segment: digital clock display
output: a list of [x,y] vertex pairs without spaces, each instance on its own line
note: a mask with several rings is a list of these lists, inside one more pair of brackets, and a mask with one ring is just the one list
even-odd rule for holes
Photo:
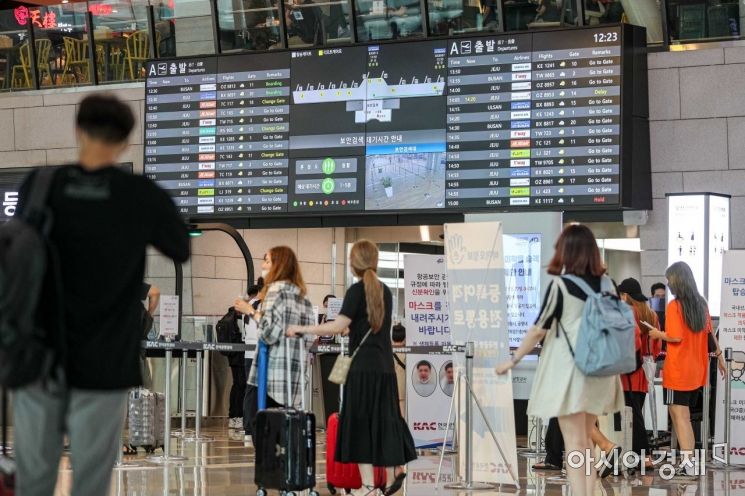
[[619,41],[619,33],[615,31],[606,32],[596,33],[593,35],[596,43],[615,43]]

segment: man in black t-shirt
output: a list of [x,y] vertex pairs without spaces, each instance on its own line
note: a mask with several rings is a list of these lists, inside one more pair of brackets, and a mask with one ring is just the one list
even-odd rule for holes
[[[169,196],[146,177],[127,174],[113,166],[127,147],[128,137],[135,123],[130,106],[111,96],[93,95],[81,101],[76,121],[79,150],[79,164],[59,168],[55,173],[47,203],[54,221],[49,238],[58,258],[56,279],[49,270],[40,302],[37,321],[57,359],[52,376],[16,390],[14,395],[15,451],[17,466],[17,492],[25,496],[46,496],[54,493],[64,436],[69,435],[72,452],[73,483],[72,495],[101,495],[109,493],[112,468],[118,452],[126,408],[127,389],[141,385],[140,344],[143,335],[141,294],[145,263],[145,250],[149,244],[177,262],[185,262],[189,255],[189,239],[186,227]],[[32,173],[21,188],[18,211],[22,212],[36,176]]]

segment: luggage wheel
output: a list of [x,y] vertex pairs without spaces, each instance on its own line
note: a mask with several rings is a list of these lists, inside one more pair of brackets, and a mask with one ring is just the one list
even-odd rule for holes
[[256,492],[256,496],[267,496],[267,491],[262,488],[258,488]]
[[309,496],[320,496],[319,492],[314,490],[311,490],[309,494]]
[[327,482],[327,487],[330,494],[332,495],[336,495],[337,492],[335,487],[332,484],[328,483]]

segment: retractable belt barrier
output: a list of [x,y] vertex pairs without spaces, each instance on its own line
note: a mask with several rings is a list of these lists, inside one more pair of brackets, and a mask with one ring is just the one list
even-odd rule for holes
[[[466,347],[462,345],[440,345],[438,346],[417,346],[393,347],[393,353],[410,354],[438,354],[449,355],[455,353],[465,353]],[[326,353],[341,353],[341,345],[337,344],[317,344],[310,348],[310,352],[315,354]]]
[[[142,347],[149,350],[205,351],[236,352],[254,351],[257,345],[249,345],[242,343],[228,343],[173,341],[142,341]],[[465,346],[459,345],[441,345],[437,346],[418,346],[396,347],[392,348],[394,353],[408,354],[442,354],[465,353]],[[313,354],[330,353],[340,353],[342,348],[340,344],[315,344],[308,351]]]

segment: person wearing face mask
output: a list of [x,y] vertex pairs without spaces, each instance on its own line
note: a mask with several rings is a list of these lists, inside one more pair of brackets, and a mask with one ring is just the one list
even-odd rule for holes
[[[284,334],[290,325],[310,325],[316,323],[313,306],[306,296],[307,292],[296,255],[288,246],[278,246],[270,249],[265,256],[262,266],[262,276],[265,281],[265,285],[258,295],[261,304],[257,309],[240,297],[234,303],[234,307],[257,323],[257,337],[268,349],[266,384],[266,408],[291,407],[299,404],[302,392],[300,386],[300,360],[307,360],[303,342],[297,339],[288,339]],[[253,360],[247,383],[252,387],[252,396],[249,400],[250,408],[248,414],[253,424],[258,408],[258,382],[259,374],[257,360]],[[290,354],[290,376],[288,379],[286,366],[287,346]],[[291,386],[290,397],[287,397],[287,383],[289,379]],[[253,425],[249,425],[249,430],[253,430]]]
[[[256,352],[255,348],[258,344],[258,323],[254,320],[244,315],[241,320],[243,337],[245,345],[253,345],[255,349],[245,351],[244,356],[246,377],[248,377]],[[247,385],[243,401],[243,418],[244,440],[251,441],[253,419],[250,415],[251,409],[250,404],[251,398],[255,398],[255,393],[252,393],[253,386]],[[258,296],[264,285],[264,278],[259,278],[256,284],[249,287],[247,291],[247,302],[252,308],[257,309],[261,303]]]
[[[330,299],[334,299],[337,297],[332,294],[327,294],[324,298],[322,302],[322,306],[323,312],[319,314],[318,320],[318,324],[322,324],[328,322],[328,303]],[[320,336],[318,339],[318,343],[329,343],[334,341],[333,337]]]
[[336,298],[336,296],[332,294],[327,294],[324,298],[322,302],[322,306],[323,312],[319,314],[318,323],[322,324],[327,322],[328,310],[328,303],[329,299]]
[[[636,348],[638,367],[635,371],[621,376],[626,407],[631,407],[633,419],[632,440],[632,450],[639,455],[651,453],[643,415],[643,409],[648,389],[649,382],[642,364],[644,360],[654,361],[661,351],[662,343],[661,339],[653,339],[650,335],[650,330],[645,323],[656,329],[660,326],[656,313],[647,304],[647,298],[642,293],[641,287],[637,279],[629,278],[621,282],[617,288],[622,300],[632,307],[636,323]],[[645,461],[647,468],[651,468],[651,462]]]
[[663,331],[665,330],[665,310],[667,291],[665,284],[660,282],[657,282],[651,286],[651,297],[649,302],[650,306],[657,316],[659,321],[659,329]]
[[[320,353],[316,355],[320,369],[321,384],[324,407],[324,418],[334,412],[338,412],[340,404],[340,389],[338,385],[328,380],[338,355],[337,353]],[[323,313],[319,313],[318,324],[324,324],[328,322],[328,304],[330,299],[334,299],[337,297],[332,294],[327,294],[324,298],[322,302]],[[334,336],[319,336],[317,340],[317,344],[328,344],[334,342]]]

